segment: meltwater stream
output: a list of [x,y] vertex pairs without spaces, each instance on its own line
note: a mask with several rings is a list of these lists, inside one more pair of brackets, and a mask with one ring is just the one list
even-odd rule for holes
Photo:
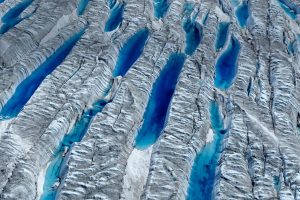
[[185,60],[185,55],[178,53],[174,53],[170,55],[167,63],[162,70],[159,76],[156,80],[153,86],[143,119],[144,119],[142,126],[138,132],[137,136],[135,140],[135,147],[138,149],[145,149],[156,142],[159,137],[165,126],[169,108],[170,103],[172,99],[180,73],[183,67]]
[[248,0],[243,0],[243,2],[237,7],[235,13],[239,24],[243,29],[246,26],[248,19],[250,15],[250,10]]
[[34,0],[23,0],[23,1],[19,3],[10,9],[1,19],[2,23],[3,23],[0,29],[0,34],[4,34],[24,19],[30,17],[30,15],[25,17],[21,18],[18,16],[29,6],[30,6],[33,1]]
[[79,120],[75,124],[73,128],[70,133],[66,134],[61,143],[60,146],[53,156],[53,159],[47,169],[43,189],[43,193],[40,200],[55,200],[58,193],[58,189],[60,184],[64,177],[67,172],[67,159],[70,149],[75,142],[80,142],[86,133],[91,123],[94,116],[98,113],[102,111],[103,109],[110,101],[106,101],[102,99],[93,104],[92,108],[84,112]]
[[109,17],[107,21],[106,22],[104,31],[107,32],[109,32],[115,30],[121,23],[123,19],[123,15],[125,4],[125,3],[121,2],[123,3],[117,3],[111,8]]
[[223,48],[227,40],[229,28],[230,23],[228,22],[223,22],[219,23],[218,27],[216,40],[215,45],[215,49],[218,51]]
[[222,141],[226,132],[224,129],[223,120],[219,110],[219,106],[217,102],[213,101],[210,106],[210,112],[211,126],[214,132],[213,141],[206,143],[204,147],[201,151],[197,156],[194,162],[190,176],[189,186],[188,191],[187,200],[209,200],[214,199],[212,193],[216,175],[216,170],[218,162],[219,157],[221,152]]
[[83,14],[84,14],[84,12],[89,2],[89,0],[79,0],[79,3],[77,9],[77,15],[79,15],[79,16]]
[[202,28],[200,24],[194,20],[189,18],[185,20],[185,21],[183,24],[183,28],[186,34],[186,42],[185,53],[188,55],[192,55],[197,48],[201,41],[202,35]]
[[171,3],[171,0],[153,0],[154,14],[155,17],[159,19],[164,17],[166,14]]
[[149,30],[146,28],[144,28],[139,30],[125,42],[122,48],[120,49],[115,68],[113,72],[113,76],[115,77],[120,76],[124,76],[130,68],[140,56],[142,53],[146,44],[149,34]]
[[84,33],[85,29],[84,28],[75,34],[65,41],[63,45],[54,52],[51,56],[47,58],[45,62],[43,63],[35,70],[25,79],[19,84],[11,98],[7,102],[3,107],[0,113],[0,119],[11,118],[16,117],[31,97],[42,82],[46,77],[46,76],[50,74],[55,70],[57,66],[61,64],[70,52],[74,46]]
[[296,5],[290,0],[277,0],[280,6],[285,12],[288,16],[289,16],[294,20],[296,19],[298,14],[300,14],[300,7],[299,7]]
[[231,36],[227,49],[224,50],[221,55],[218,59],[215,67],[216,71],[214,83],[216,87],[222,90],[226,90],[227,89],[231,86],[236,75],[238,70],[238,58],[240,50],[240,44],[238,40],[233,36]]

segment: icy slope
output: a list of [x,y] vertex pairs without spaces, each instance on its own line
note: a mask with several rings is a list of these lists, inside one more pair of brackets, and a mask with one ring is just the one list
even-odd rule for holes
[[145,0],[0,0],[0,200],[50,200],[54,199],[73,200],[95,199],[126,200],[150,199],[155,200],[268,199],[300,200],[300,2],[296,0]]

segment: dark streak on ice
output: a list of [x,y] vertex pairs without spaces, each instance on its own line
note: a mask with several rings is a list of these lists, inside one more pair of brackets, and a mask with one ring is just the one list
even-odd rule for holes
[[247,95],[249,96],[251,92],[252,88],[252,78],[250,78],[247,89]]
[[169,108],[176,86],[179,76],[185,61],[185,54],[174,53],[170,55],[167,63],[162,70],[159,76],[156,80],[153,86],[146,110],[144,114],[144,120],[142,126],[138,132],[135,142],[135,147],[139,149],[146,149],[151,145],[155,143],[161,134],[165,126],[168,116],[167,118]]

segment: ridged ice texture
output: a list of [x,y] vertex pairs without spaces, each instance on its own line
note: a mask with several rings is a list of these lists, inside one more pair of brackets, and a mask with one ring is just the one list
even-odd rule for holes
[[17,4],[6,12],[1,19],[2,23],[2,25],[0,28],[0,34],[3,34],[10,30],[9,29],[13,28],[13,27],[24,19],[30,16],[31,15],[26,16],[22,18],[20,16],[23,11],[34,1],[32,0],[23,0],[23,1]]
[[3,107],[0,113],[0,119],[11,118],[16,117],[33,94],[35,91],[46,77],[48,75],[59,65],[62,63],[84,32],[84,29],[83,29],[76,33],[63,43],[61,47],[60,47],[39,66],[36,70],[32,72],[30,76],[29,76],[19,84],[11,98],[9,99]]
[[[103,199],[116,200],[120,199],[129,200],[147,199],[158,200],[185,200],[192,196],[204,199],[282,199],[295,200],[300,199],[300,148],[299,144],[300,110],[300,41],[299,0],[293,0],[148,0],[144,1],[130,0],[35,0],[7,18],[13,20],[8,23],[1,21],[0,27],[12,24],[0,37],[0,111],[4,108],[22,82],[33,75],[40,66],[76,33],[86,29],[61,63],[43,79],[17,116],[9,120],[0,120],[0,200],[35,200],[47,193],[47,188],[53,188],[57,199],[68,200]],[[135,148],[135,140],[145,121],[144,117],[156,80],[161,77],[172,53],[182,54],[185,59],[167,110],[164,126],[155,142],[145,150]],[[0,18],[4,16],[26,0],[0,0]],[[215,126],[211,103],[216,102],[223,127]],[[89,113],[100,99],[107,103],[105,107]],[[125,5],[121,14],[112,15],[113,8],[119,5]],[[188,18],[198,25],[187,29],[182,25]],[[105,27],[111,17],[114,30],[105,32]],[[201,39],[199,43],[196,31],[195,27],[201,27]],[[138,33],[142,33],[138,39],[129,40]],[[47,169],[59,172],[52,176]],[[200,162],[204,156],[207,163]],[[198,180],[203,184],[194,184]]]

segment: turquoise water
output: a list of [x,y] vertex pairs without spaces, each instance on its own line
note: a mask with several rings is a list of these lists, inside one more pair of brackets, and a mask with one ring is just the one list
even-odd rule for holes
[[300,14],[300,7],[297,6],[292,2],[288,0],[278,0],[278,2],[281,7],[289,17],[290,17],[294,20],[296,19],[298,14]]
[[183,28],[186,34],[186,42],[185,53],[188,55],[192,55],[199,45],[201,41],[202,37],[202,28],[200,24],[188,18],[183,24]]
[[30,15],[23,18],[19,18],[19,15],[29,6],[30,6],[33,1],[34,0],[25,0],[12,7],[1,19],[1,20],[3,24],[0,29],[0,34],[4,34],[24,19],[29,17]]
[[46,171],[45,180],[43,188],[43,193],[40,200],[55,200],[58,192],[58,188],[53,186],[56,182],[61,181],[64,177],[68,170],[65,161],[66,163],[65,149],[69,150],[75,142],[80,142],[84,136],[86,134],[94,116],[98,113],[102,111],[105,106],[111,101],[107,102],[101,99],[93,104],[93,107],[84,112],[79,120],[75,124],[73,128],[70,133],[65,135],[61,143],[58,151],[54,153],[54,157]]
[[155,17],[159,19],[164,17],[166,14],[166,13],[168,10],[171,3],[171,0],[153,0],[154,14]]
[[288,44],[287,50],[288,48],[288,53],[294,55],[297,51],[297,40],[295,40],[291,42]]
[[149,30],[146,28],[144,28],[139,30],[126,41],[120,50],[115,68],[113,72],[113,76],[116,77],[120,75],[123,76],[126,74],[129,69],[136,61],[139,58],[143,51],[147,41],[149,34]]
[[223,22],[219,23],[218,27],[216,40],[215,47],[217,51],[223,48],[227,40],[228,36],[229,26],[230,24],[227,22]]
[[273,179],[275,189],[278,193],[280,191],[281,185],[280,177],[278,176],[274,176]]
[[116,3],[118,1],[114,0],[107,0],[108,5],[110,9],[112,9]]
[[191,173],[190,178],[188,191],[187,200],[210,200],[214,199],[212,194],[215,181],[216,173],[216,169],[218,165],[218,160],[220,156],[221,151],[222,141],[226,132],[223,126],[223,119],[221,115],[219,110],[219,106],[217,102],[213,101],[210,106],[210,114],[211,126],[214,133],[214,137],[212,142],[206,144],[199,154],[197,156],[194,162]]
[[230,0],[230,4],[231,3],[233,7],[235,7],[239,5],[239,0]]
[[246,26],[248,19],[250,15],[250,10],[249,5],[247,1],[243,1],[241,5],[237,7],[237,8],[235,12],[239,25],[243,28]]
[[54,52],[51,56],[47,58],[45,62],[43,63],[18,85],[13,95],[7,102],[2,109],[0,113],[0,119],[11,118],[16,117],[23,108],[28,101],[45,78],[55,70],[57,66],[61,64],[70,52],[74,46],[83,34],[85,29],[83,29],[74,35],[64,42],[64,44]]
[[84,12],[89,2],[89,0],[79,0],[79,3],[77,9],[77,15],[81,15],[85,13]]
[[240,50],[240,44],[238,40],[234,37],[232,36],[229,43],[227,48],[221,55],[218,59],[215,67],[216,69],[216,73],[214,83],[216,87],[222,90],[226,90],[227,89],[231,86],[236,75],[238,70],[238,58]]
[[137,136],[135,140],[135,147],[139,149],[145,149],[156,142],[165,126],[166,121],[170,103],[172,99],[180,73],[185,61],[185,54],[174,53],[170,55],[167,63],[162,70],[159,76],[156,80],[153,86],[143,119],[144,119],[142,126],[138,132]]
[[123,15],[125,4],[123,3],[119,3],[121,4],[115,4],[115,6],[111,9],[109,17],[105,25],[105,32],[107,32],[115,30],[121,23],[123,19]]

